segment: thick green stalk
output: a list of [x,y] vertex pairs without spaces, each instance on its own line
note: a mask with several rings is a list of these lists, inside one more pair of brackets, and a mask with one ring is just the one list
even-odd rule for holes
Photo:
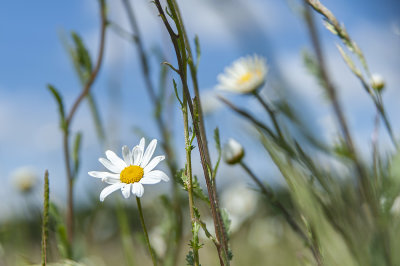
[[43,211],[42,232],[42,266],[45,266],[47,263],[47,248],[48,232],[49,212],[49,175],[47,170],[45,171],[44,180],[44,196]]

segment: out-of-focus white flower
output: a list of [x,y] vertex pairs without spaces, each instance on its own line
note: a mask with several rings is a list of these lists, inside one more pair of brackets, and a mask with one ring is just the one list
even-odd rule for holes
[[17,169],[11,174],[12,179],[15,186],[21,193],[27,193],[31,192],[38,183],[39,179],[36,173],[34,168],[28,166],[24,166]]
[[226,144],[224,145],[223,152],[223,157],[226,163],[231,164],[235,164],[240,162],[244,155],[244,150],[241,144],[235,140],[231,138],[230,138]]
[[237,60],[230,66],[226,68],[223,74],[218,75],[217,79],[219,83],[216,88],[219,89],[239,93],[251,93],[262,87],[265,82],[266,76],[268,71],[268,67],[266,63],[266,59],[262,57],[257,55],[242,57]]
[[162,235],[162,229],[159,227],[155,227],[149,234],[149,236],[150,242],[158,255],[163,256],[165,255],[166,249],[167,248],[166,245],[165,241]]
[[395,215],[400,215],[400,196],[397,196],[394,201],[392,206],[390,210],[391,213]]
[[221,198],[221,205],[228,211],[231,222],[231,225],[230,229],[232,233],[239,229],[241,224],[248,218],[254,214],[256,210],[258,197],[256,192],[240,184],[232,186],[224,191]]
[[169,177],[163,172],[159,170],[152,170],[157,166],[159,162],[165,159],[165,156],[157,156],[150,160],[155,150],[157,144],[157,140],[153,139],[145,151],[145,140],[143,137],[140,141],[139,145],[135,146],[131,152],[127,146],[122,147],[123,160],[112,151],[108,150],[106,152],[107,159],[101,158],[98,160],[111,172],[104,172],[92,171],[87,174],[97,178],[101,178],[105,183],[112,184],[101,191],[100,196],[100,201],[104,201],[105,197],[117,190],[120,189],[124,197],[127,198],[130,196],[131,192],[138,197],[142,197],[144,192],[143,184],[155,184],[160,182],[161,180],[168,181]]
[[217,96],[214,90],[209,90],[205,91],[202,91],[200,95],[201,105],[203,114],[205,115],[209,115],[213,113],[219,109],[222,105],[220,101],[217,98]]
[[371,87],[376,90],[379,91],[381,91],[385,86],[385,82],[383,78],[380,74],[372,74],[371,79]]

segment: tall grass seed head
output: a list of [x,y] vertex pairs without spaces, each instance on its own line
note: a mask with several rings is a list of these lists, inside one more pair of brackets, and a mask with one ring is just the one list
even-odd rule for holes
[[263,86],[265,82],[268,69],[265,58],[257,55],[242,57],[232,63],[232,65],[226,68],[224,72],[217,77],[219,84],[215,87],[218,89],[237,93],[246,94],[253,93]]
[[131,193],[138,197],[142,197],[144,192],[143,184],[155,184],[161,181],[169,181],[169,177],[163,172],[159,170],[153,170],[158,164],[160,162],[165,159],[165,155],[157,156],[150,160],[156,148],[157,140],[153,139],[145,151],[145,139],[142,138],[139,144],[131,150],[126,146],[122,146],[122,152],[123,160],[113,152],[109,150],[105,152],[107,159],[103,158],[99,159],[100,163],[111,172],[104,172],[94,171],[88,172],[89,175],[100,179],[110,185],[103,189],[100,194],[100,201],[104,201],[105,198],[113,192],[120,189],[124,198],[129,198]]
[[230,138],[226,144],[224,145],[223,152],[223,157],[226,163],[229,164],[235,164],[240,162],[244,156],[244,150],[242,145],[234,139]]

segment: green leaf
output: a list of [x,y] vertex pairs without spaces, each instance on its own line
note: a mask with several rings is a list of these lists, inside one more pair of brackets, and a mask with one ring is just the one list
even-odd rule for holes
[[183,108],[183,106],[184,106],[182,101],[179,96],[177,88],[177,85],[174,79],[173,80],[174,91],[176,96],[176,97],[178,100],[180,104],[181,108]]
[[196,55],[196,69],[197,71],[198,67],[200,60],[201,52],[199,40],[198,36],[196,34],[194,41],[195,41]]
[[55,223],[55,227],[57,246],[60,253],[63,258],[67,258],[72,259],[72,250],[67,237],[66,227],[65,226],[62,215],[60,214],[58,209],[56,205],[54,203],[50,202],[49,209],[49,213],[50,217]]
[[185,265],[193,266],[194,264],[195,258],[194,260],[194,255],[191,249],[188,254],[186,256],[186,260],[187,264]]
[[226,209],[222,208],[220,210],[223,223],[226,231],[228,235],[228,239],[230,235],[231,218],[230,220],[229,215],[229,214]]
[[344,51],[341,46],[337,45],[336,45],[342,57],[351,70],[356,76],[361,77],[362,77],[361,71],[357,68],[352,60]]
[[220,162],[221,158],[221,153],[222,155],[221,148],[220,139],[219,130],[217,126],[214,131],[214,135],[215,145],[218,152],[218,158],[213,171],[212,175],[212,179],[214,180],[216,176],[217,172]]
[[89,78],[88,77],[92,72],[92,61],[89,53],[84,44],[84,43],[81,38],[76,32],[72,32],[71,35],[73,41],[75,46],[75,56],[74,58],[78,64],[82,69],[86,76],[85,78]]
[[59,93],[55,87],[49,84],[47,86],[50,91],[57,102],[60,119],[60,128],[65,132],[67,131],[67,127],[66,123],[64,107],[63,103],[62,98]]
[[81,132],[78,132],[75,137],[74,143],[72,156],[74,164],[73,177],[74,178],[76,178],[79,168],[80,164],[80,152],[82,135]]

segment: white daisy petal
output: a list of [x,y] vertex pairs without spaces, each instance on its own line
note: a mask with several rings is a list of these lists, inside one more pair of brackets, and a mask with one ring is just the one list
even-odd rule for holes
[[107,178],[111,179],[120,180],[120,175],[118,174],[111,173],[107,172],[91,171],[87,173],[89,174],[89,175],[96,178],[100,178],[102,179]]
[[139,146],[135,146],[132,152],[132,156],[134,160],[133,165],[140,165],[141,161],[142,161],[143,151],[141,147]]
[[132,184],[132,193],[136,195],[136,196],[140,198],[141,197],[142,197],[144,192],[144,188],[142,184],[136,182]]
[[162,180],[166,182],[169,181],[169,177],[163,171],[157,170],[153,170],[148,173],[147,172],[141,180],[141,181],[146,178],[154,179],[158,179]]
[[130,149],[126,146],[126,145],[122,147],[122,153],[125,164],[128,166],[133,164],[131,153]]
[[146,167],[154,152],[157,145],[157,140],[155,139],[153,139],[148,146],[143,156],[142,161],[140,165],[142,168]]
[[145,145],[145,138],[141,138],[141,139],[138,146],[140,147],[142,151],[144,151]]
[[156,184],[162,181],[161,180],[160,178],[146,177],[148,176],[144,177],[139,181],[139,183],[144,184]]
[[[129,198],[132,193],[138,197],[142,197],[144,193],[144,189],[143,184],[155,184],[161,181],[168,181],[169,177],[163,172],[159,170],[153,170],[159,163],[161,161],[165,159],[165,155],[157,156],[152,159],[152,157],[157,145],[157,140],[155,139],[150,142],[146,150],[144,150],[145,146],[145,141],[143,137],[140,141],[139,145],[135,146],[131,152],[126,145],[122,147],[122,159],[113,152],[108,149],[106,152],[107,159],[101,158],[98,160],[111,172],[101,171],[92,171],[88,172],[89,175],[102,180],[102,181],[111,184],[103,189],[100,194],[100,201],[104,201],[105,198],[113,192],[120,189],[124,198]],[[135,170],[142,170],[138,168],[130,168],[131,171],[124,172],[127,179],[121,182],[121,172],[130,165],[135,165],[143,168],[143,176],[139,182],[131,183],[123,183],[126,182],[130,182],[131,178],[135,178]]]
[[106,153],[105,153],[109,161],[112,163],[116,166],[121,168],[122,169],[123,169],[128,166],[127,165],[121,158],[116,155],[113,151],[107,150]]
[[218,75],[217,79],[219,83],[216,87],[217,89],[229,91],[239,93],[250,93],[254,92],[263,86],[265,82],[266,77],[268,70],[265,58],[261,57],[257,55],[252,55],[254,56],[249,56],[240,58],[224,69],[224,73]]
[[158,164],[160,162],[165,159],[165,156],[157,156],[155,157],[150,161],[144,169],[144,172],[145,174],[149,172],[155,168]]
[[125,198],[129,198],[131,191],[131,184],[126,184],[121,190],[124,197]]
[[112,184],[119,183],[122,182],[118,179],[119,180],[115,179],[108,178],[104,178],[103,177],[102,182],[108,183],[106,184]]
[[121,168],[117,166],[116,166],[108,160],[104,158],[99,158],[100,163],[109,170],[115,173],[119,173],[124,169],[122,168]]
[[123,183],[117,183],[110,185],[103,189],[100,194],[100,201],[103,202],[106,197],[113,192],[117,190],[122,188],[122,187],[126,185]]

